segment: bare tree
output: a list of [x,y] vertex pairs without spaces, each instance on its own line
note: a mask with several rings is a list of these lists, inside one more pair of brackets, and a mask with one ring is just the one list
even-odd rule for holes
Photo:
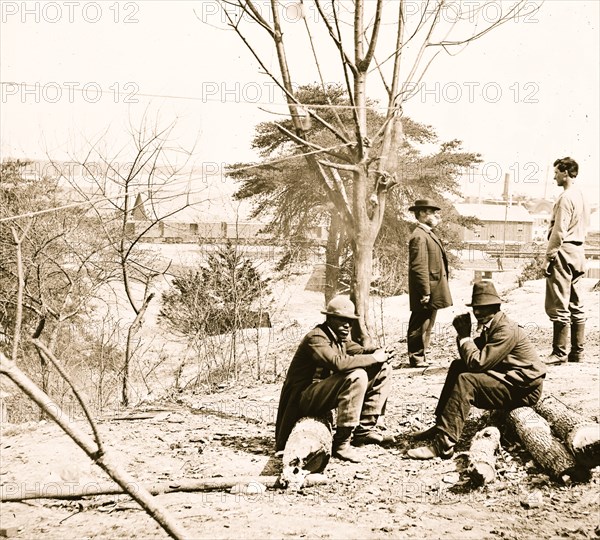
[[[183,173],[191,152],[173,144],[170,139],[175,122],[162,129],[144,119],[139,129],[132,129],[132,147],[110,157],[101,147],[102,139],[92,145],[84,159],[76,161],[82,172],[80,176],[64,175],[81,198],[90,202],[90,213],[95,216],[99,231],[109,247],[106,265],[114,265],[118,270],[125,295],[135,318],[127,325],[121,384],[121,400],[124,405],[129,405],[131,369],[138,349],[136,338],[143,324],[146,311],[155,294],[152,290],[153,281],[168,272],[169,265],[150,252],[141,248],[142,237],[192,204],[190,197],[190,177]],[[135,292],[141,288],[141,295]]]
[[[45,178],[30,180],[23,177],[23,170],[28,164],[24,162],[2,162],[0,198],[0,246],[4,253],[0,265],[0,324],[5,343],[12,344],[11,357],[23,360],[25,369],[40,383],[43,392],[49,392],[51,385],[49,367],[43,355],[38,355],[31,346],[14,339],[13,331],[23,331],[27,334],[46,335],[49,349],[55,351],[59,343],[64,352],[71,328],[79,325],[98,289],[110,277],[100,263],[104,246],[92,232],[82,208],[60,208],[62,193],[55,179]],[[17,270],[21,266],[24,286],[19,290]],[[32,366],[30,361],[37,355],[40,365]]]
[[106,449],[95,422],[85,402],[67,375],[60,362],[46,345],[35,336],[31,340],[41,356],[54,367],[69,385],[82,409],[92,431],[92,437],[75,426],[46,393],[41,390],[18,368],[17,361],[18,351],[21,338],[23,308],[22,304],[25,286],[22,251],[22,244],[29,231],[27,224],[20,235],[16,227],[11,227],[15,242],[17,285],[16,315],[14,323],[12,358],[8,358],[0,350],[0,374],[7,377],[26,395],[32,400],[96,463],[160,525],[172,538],[181,539],[190,537],[181,526],[156,500],[149,492],[138,484],[114,459]]
[[[301,82],[295,78],[289,52],[287,36],[295,33],[282,11],[290,7],[277,0],[271,0],[268,12],[264,10],[265,3],[253,0],[219,0],[226,20],[258,62],[261,68],[278,86],[285,97],[294,127],[292,131],[279,127],[290,140],[301,148],[312,169],[321,180],[351,243],[354,260],[351,292],[360,318],[358,338],[369,342],[368,302],[373,262],[373,248],[384,216],[387,191],[400,180],[393,173],[397,169],[398,151],[404,137],[401,120],[403,105],[438,54],[443,51],[453,53],[508,21],[531,14],[540,7],[529,0],[520,0],[509,4],[483,1],[477,4],[431,0],[420,4],[422,9],[413,14],[405,0],[394,2],[356,0],[351,3],[300,0],[295,6],[306,29],[307,45],[313,54],[315,72],[325,92],[324,59],[333,51],[339,58],[338,68],[346,88],[353,116],[352,132],[340,120],[326,121],[317,108],[304,105],[297,97],[296,90]],[[373,134],[367,130],[368,92],[370,85],[380,81],[387,95],[384,124]],[[329,130],[336,144],[334,148],[322,146],[311,140],[310,128],[312,121]],[[352,193],[348,194],[339,174],[343,171],[352,175]],[[382,37],[383,29],[394,28],[393,45],[388,45]],[[274,51],[277,59],[278,73],[269,68],[268,60]],[[486,20],[487,8],[492,4],[498,13],[494,20]],[[258,32],[263,32],[270,44],[270,50],[260,48],[264,42]],[[324,35],[330,40],[331,49],[318,40]],[[457,4],[463,12],[456,13]],[[453,17],[446,16],[451,8]],[[292,47],[299,47],[296,39]]]

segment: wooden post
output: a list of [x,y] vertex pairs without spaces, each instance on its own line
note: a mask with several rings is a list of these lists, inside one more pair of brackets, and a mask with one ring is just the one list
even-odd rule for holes
[[497,427],[489,426],[478,432],[473,437],[468,454],[468,460],[467,473],[476,485],[482,485],[494,481],[496,476],[495,464],[496,462],[496,453],[500,446],[500,433]]

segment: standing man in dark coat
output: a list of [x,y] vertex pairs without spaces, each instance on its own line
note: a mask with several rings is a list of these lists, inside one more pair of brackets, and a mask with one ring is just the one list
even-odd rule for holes
[[390,392],[391,372],[388,355],[383,349],[367,350],[350,339],[351,322],[358,318],[355,314],[355,306],[348,297],[337,296],[330,301],[325,311],[326,321],[318,325],[306,335],[300,344],[292,360],[281,392],[276,423],[276,450],[283,450],[294,424],[303,416],[326,417],[333,409],[337,409],[336,429],[333,439],[332,455],[342,460],[360,462],[360,456],[352,446],[383,443],[383,436],[375,426]]
[[[559,364],[569,361],[576,363],[584,358],[585,313],[582,303],[581,279],[585,272],[585,255],[584,244],[589,216],[587,201],[581,190],[574,185],[578,172],[578,163],[568,156],[554,161],[554,178],[558,186],[564,189],[554,206],[549,230],[546,257],[548,263],[546,283],[545,310],[553,324],[553,333],[552,352],[545,362],[549,365]],[[567,355],[567,343],[570,328],[571,351]]]
[[457,342],[460,358],[451,363],[435,412],[436,420],[435,426],[414,436],[418,440],[433,438],[432,444],[409,450],[407,456],[414,459],[431,459],[435,457],[450,458],[453,454],[453,450],[460,437],[471,406],[483,409],[511,409],[523,406],[533,406],[539,400],[546,371],[545,365],[539,358],[535,348],[522,327],[509,319],[500,309],[501,301],[492,282],[482,281],[474,283],[471,305],[482,333],[474,341],[471,337],[471,319],[468,313],[456,316],[452,322],[457,332]]
[[429,365],[426,359],[426,353],[429,347],[431,332],[435,323],[437,310],[453,305],[448,283],[448,262],[445,250],[441,242],[432,230],[440,223],[440,207],[436,205],[430,200],[418,200],[409,209],[415,216],[419,223],[413,232],[409,240],[409,263],[408,276],[409,298],[411,314],[408,327],[407,340],[409,360],[411,367],[425,367]]

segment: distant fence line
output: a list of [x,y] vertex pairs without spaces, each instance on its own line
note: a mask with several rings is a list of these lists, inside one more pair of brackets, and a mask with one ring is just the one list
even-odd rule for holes
[[[466,250],[470,252],[479,251],[484,252],[484,257],[490,260],[494,260],[498,258],[514,259],[533,258],[545,255],[546,247],[545,243],[528,242],[520,243],[515,242],[503,244],[501,243],[470,243],[467,243]],[[585,250],[586,258],[592,259],[596,259],[600,258],[600,246],[593,243],[585,243]]]
[[[269,226],[258,222],[231,222],[223,221],[190,223],[190,222],[161,221],[155,224],[143,234],[141,241],[149,243],[177,243],[218,244],[230,241],[238,244],[257,245],[280,245],[284,242],[265,230]],[[513,242],[465,242],[463,249],[455,250],[460,258],[464,258],[465,252],[468,260],[476,260],[475,252],[481,252],[484,259],[492,260],[503,259],[530,259],[545,255],[546,244],[542,242]],[[307,228],[304,239],[290,239],[292,243],[318,247],[325,246],[327,239],[327,227],[316,225]],[[600,235],[590,234],[586,240],[585,251],[587,259],[600,259]],[[127,223],[127,233],[133,235],[148,228],[151,222],[144,220],[132,220]]]

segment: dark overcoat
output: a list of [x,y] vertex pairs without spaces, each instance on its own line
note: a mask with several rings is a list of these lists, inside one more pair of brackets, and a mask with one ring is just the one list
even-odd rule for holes
[[419,224],[413,232],[409,240],[409,265],[408,278],[410,311],[423,309],[420,301],[423,296],[430,295],[430,300],[428,308],[434,310],[445,308],[453,305],[448,282],[448,262],[445,250],[441,242],[433,232]]
[[511,386],[526,387],[540,382],[546,375],[546,366],[540,359],[536,349],[528,337],[524,329],[506,316],[503,312],[499,311],[490,322],[486,337],[480,336],[473,341],[468,339],[459,345],[459,352],[462,359],[466,364],[470,372],[485,372]]

